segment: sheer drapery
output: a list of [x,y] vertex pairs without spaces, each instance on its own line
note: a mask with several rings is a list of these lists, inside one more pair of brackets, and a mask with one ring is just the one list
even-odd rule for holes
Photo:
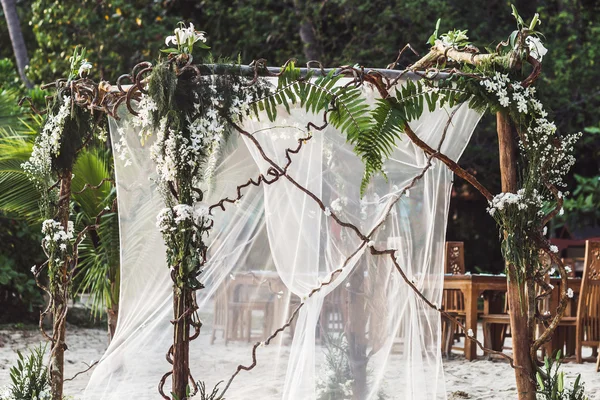
[[[226,399],[434,399],[446,397],[440,350],[440,316],[421,301],[398,274],[389,256],[371,255],[367,243],[350,228],[341,226],[328,215],[329,211],[367,235],[375,228],[369,244],[378,249],[397,249],[397,260],[410,280],[433,302],[441,302],[443,271],[443,251],[452,172],[435,160],[425,174],[403,196],[397,198],[427,164],[427,156],[407,138],[400,141],[384,168],[388,179],[376,176],[361,199],[359,190],[364,166],[344,137],[331,126],[323,131],[313,131],[298,154],[292,154],[287,176],[269,185],[246,187],[240,201],[213,211],[215,225],[210,237],[209,262],[201,278],[207,287],[197,293],[203,325],[200,337],[190,343],[190,368],[196,380],[204,381],[208,388],[231,377],[238,364],[250,365],[252,344],[263,340],[286,322],[299,303],[305,303],[289,328],[266,346],[257,349],[257,366],[249,372],[242,371],[227,391]],[[171,367],[164,358],[172,339],[171,283],[162,238],[154,222],[163,202],[154,185],[155,169],[149,155],[150,142],[140,146],[137,132],[125,111],[119,121],[111,120],[111,141],[129,149],[128,155],[115,159],[121,234],[122,283],[119,321],[115,337],[88,384],[84,399],[156,398],[159,379]],[[282,107],[274,124],[265,117],[247,119],[242,127],[258,141],[263,154],[252,140],[234,133],[204,188],[207,192],[205,202],[210,205],[225,197],[236,198],[236,187],[267,172],[271,162],[283,167],[287,164],[285,149],[298,147],[298,139],[308,137],[307,122],[322,122],[322,115],[313,115],[294,107],[289,114]],[[417,135],[435,149],[441,144],[442,152],[457,161],[465,147],[480,116],[463,104],[448,123],[452,110],[442,109],[427,113],[410,125]],[[309,298],[310,290],[331,279],[332,272],[342,267],[342,273]],[[377,94],[366,86],[363,93],[372,102]],[[324,212],[311,195],[321,199],[328,211]]]

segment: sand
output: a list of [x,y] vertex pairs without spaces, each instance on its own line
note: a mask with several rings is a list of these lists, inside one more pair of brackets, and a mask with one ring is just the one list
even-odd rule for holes
[[[463,356],[456,352],[451,359],[445,361],[444,366],[448,399],[495,399],[500,400],[516,398],[516,390],[514,380],[514,373],[507,362],[499,360],[488,360],[482,357],[472,362],[465,360]],[[74,327],[69,327],[69,350],[66,354],[65,377],[71,377],[76,373],[87,368],[87,364],[101,357],[107,345],[107,338],[106,331],[101,329],[86,329]],[[9,369],[17,359],[16,350],[23,350],[30,346],[36,345],[42,342],[42,335],[35,330],[14,330],[0,330],[0,386],[7,385],[9,381]],[[564,364],[563,368],[569,379],[578,373],[582,374],[590,400],[600,400],[600,373],[595,373],[595,364],[588,362],[583,364],[569,363]],[[65,382],[65,393],[77,400],[82,392],[92,372],[79,375],[75,380]],[[207,345],[205,351],[226,351],[224,347],[216,345],[212,346]]]

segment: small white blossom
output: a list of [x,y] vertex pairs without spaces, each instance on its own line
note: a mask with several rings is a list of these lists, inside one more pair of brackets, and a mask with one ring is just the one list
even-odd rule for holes
[[566,272],[569,273],[573,272],[572,271],[571,267],[567,265],[567,266],[564,267]]
[[331,211],[329,207],[325,207],[324,212],[324,213],[327,217],[331,216]]
[[467,334],[468,337],[474,337],[474,333],[472,329],[468,329]]
[[82,61],[78,71],[78,75],[83,78],[83,74],[88,72],[92,67],[92,64],[87,61],[87,59],[82,60]]
[[567,296],[570,298],[573,298],[574,293],[572,289],[573,288],[568,288],[567,292]]
[[555,245],[551,245],[550,247],[550,251],[553,253],[558,253],[559,250],[557,246]]

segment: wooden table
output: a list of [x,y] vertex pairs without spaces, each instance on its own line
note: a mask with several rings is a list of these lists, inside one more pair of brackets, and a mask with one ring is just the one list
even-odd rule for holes
[[[452,289],[459,290],[464,294],[466,315],[465,318],[465,327],[467,331],[472,330],[474,339],[477,336],[478,299],[485,291],[500,292],[507,292],[507,286],[506,276],[498,275],[466,275],[444,275],[444,289]],[[466,360],[476,360],[477,344],[471,340],[465,339],[465,347],[464,349]]]
[[[507,292],[507,281],[505,275],[480,275],[476,274],[454,275],[448,274],[444,276],[444,289],[450,289],[459,290],[463,293],[465,301],[465,327],[467,330],[471,329],[473,333],[473,337],[477,338],[478,298],[486,292]],[[551,297],[549,307],[552,314],[554,314],[558,304],[561,279],[552,277],[551,282],[555,287]],[[465,359],[472,360],[476,359],[477,347],[475,342],[465,339]],[[580,292],[581,278],[569,278],[568,285],[573,291],[576,296]],[[559,346],[560,338],[552,341],[552,347]],[[496,310],[483,309],[485,313],[494,312],[499,312]]]

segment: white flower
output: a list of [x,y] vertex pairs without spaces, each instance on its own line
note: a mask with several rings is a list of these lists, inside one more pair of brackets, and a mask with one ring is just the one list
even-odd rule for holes
[[60,248],[62,251],[66,251],[67,247],[68,246],[64,243],[62,243],[61,245],[60,243]]
[[92,68],[92,64],[90,63],[85,59],[82,61],[78,71],[78,74],[81,78],[85,72],[86,73]]
[[554,267],[549,270],[549,274],[550,276],[554,274],[555,272],[556,271]]
[[574,293],[573,292],[572,288],[568,288],[567,292],[567,296],[570,298],[573,298]]
[[331,204],[331,208],[334,212],[339,213],[342,211],[342,202],[341,198],[336,198]]
[[472,329],[468,329],[467,334],[468,337],[474,337],[474,333]]
[[230,273],[229,276],[231,280],[235,280],[236,278],[234,274]]
[[174,221],[178,224],[187,220],[192,220],[193,218],[193,213],[194,215],[193,209],[190,205],[184,204],[179,204],[173,207],[173,211],[175,212],[175,217]]
[[324,212],[324,213],[327,217],[331,216],[331,211],[329,207],[325,207]]
[[550,248],[549,248],[552,253],[558,253],[559,250],[557,246],[555,245],[551,245]]
[[36,274],[37,270],[37,266],[35,265],[34,264],[31,268],[31,270],[32,274]]
[[544,226],[543,231],[543,232],[544,237],[547,233],[547,229],[548,230],[547,226]]
[[544,311],[543,315],[545,316],[549,316],[551,315],[550,311],[546,310],[547,311]]
[[566,272],[569,273],[573,272],[572,271],[571,267],[567,265],[567,266],[564,267]]
[[367,244],[367,247],[371,247],[370,248],[374,247],[375,243],[375,242],[371,240],[371,242],[370,240]]
[[195,31],[194,26],[191,22],[190,26],[186,28],[185,25],[174,30],[174,35],[166,37],[165,43],[168,47],[170,43],[177,46],[191,45],[199,41],[206,42],[205,32]]
[[526,39],[526,45],[528,46],[531,56],[537,60],[541,62],[544,56],[548,51],[546,47],[542,43],[542,42],[538,37],[528,36]]

